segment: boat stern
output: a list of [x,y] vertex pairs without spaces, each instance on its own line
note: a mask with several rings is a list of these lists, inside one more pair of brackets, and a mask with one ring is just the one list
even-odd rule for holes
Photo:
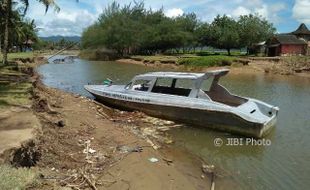
[[260,128],[259,132],[257,136],[259,138],[261,138],[267,135],[276,124],[277,122],[277,118],[279,110],[279,107],[271,105],[261,101],[257,100],[252,100],[256,105],[257,106],[256,111],[256,115],[259,120],[260,118],[262,124]]
[[253,99],[247,99],[249,100],[245,103],[237,107],[238,112],[242,118],[248,122],[253,124],[253,127],[248,128],[248,131],[253,134],[251,135],[257,138],[261,138],[267,135],[276,124],[279,110],[279,108],[275,106],[266,103],[259,100]]
[[270,119],[263,124],[261,129],[258,135],[258,138],[261,138],[267,135],[276,124],[277,120],[277,111]]

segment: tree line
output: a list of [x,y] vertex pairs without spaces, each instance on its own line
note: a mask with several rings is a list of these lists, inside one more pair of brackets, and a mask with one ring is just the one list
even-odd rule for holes
[[82,35],[82,48],[88,49],[107,48],[116,51],[119,55],[148,54],[163,53],[169,51],[173,51],[177,53],[193,51],[199,47],[211,46],[215,48],[226,49],[229,55],[232,48],[250,48],[254,43],[258,43],[271,37],[276,31],[272,23],[257,15],[252,14],[241,16],[236,20],[226,15],[218,15],[211,23],[203,22],[197,18],[196,13],[190,13],[172,18],[165,16],[163,8],[159,10],[146,9],[143,2],[135,2],[132,4],[121,6],[118,3],[114,2],[103,11],[96,22],[85,30]]
[[38,39],[38,40],[34,47],[35,50],[60,50],[67,47],[72,47],[69,49],[80,49],[79,44],[78,42],[71,40],[65,39],[63,36],[61,39],[57,40],[50,40]]

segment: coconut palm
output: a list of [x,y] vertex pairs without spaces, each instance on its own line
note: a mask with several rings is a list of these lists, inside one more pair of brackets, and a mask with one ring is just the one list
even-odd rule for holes
[[[2,14],[4,14],[4,36],[3,55],[3,64],[7,64],[8,63],[7,59],[9,40],[9,24],[12,11],[12,5],[13,1],[11,0],[2,0],[2,4],[1,7],[3,10]],[[54,0],[36,0],[44,5],[45,5],[45,12],[47,12],[49,8],[49,7],[53,6],[55,10],[55,11],[59,11],[60,9]],[[24,14],[26,13],[29,6],[29,0],[18,0],[18,2],[22,3],[24,6]]]
[[3,3],[4,2],[0,1],[0,53],[2,53],[2,39],[4,31],[4,19],[3,19],[5,15],[4,12],[4,8]]

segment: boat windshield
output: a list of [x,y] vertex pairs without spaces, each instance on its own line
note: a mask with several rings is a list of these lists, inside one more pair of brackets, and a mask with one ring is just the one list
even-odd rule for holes
[[132,86],[132,90],[143,91],[148,91],[151,85],[151,80],[137,79],[139,80],[135,80]]
[[248,101],[247,100],[247,99],[237,96],[236,96],[232,94],[225,88],[218,83],[219,79],[219,77],[213,76],[205,80],[204,80],[198,93],[197,97],[203,99],[210,99],[213,101],[236,107]]
[[126,90],[130,89],[130,88],[132,84],[132,82],[128,83],[125,87]]
[[190,93],[193,86],[193,80],[191,79],[184,79],[166,78],[157,78],[157,79],[151,92],[158,93],[174,95],[183,96],[189,96]]
[[212,85],[214,80],[214,76],[209,77],[207,80],[205,80],[203,81],[201,85],[201,90],[206,91],[208,91],[206,92],[210,91]]

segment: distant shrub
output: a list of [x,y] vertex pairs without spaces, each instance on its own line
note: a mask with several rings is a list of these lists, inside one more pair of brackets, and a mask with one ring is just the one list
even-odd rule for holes
[[217,66],[227,66],[231,65],[235,58],[229,56],[219,55],[212,55],[208,56],[205,56],[189,58],[181,58],[178,62],[178,64],[182,65],[197,66],[204,66],[208,67]]

